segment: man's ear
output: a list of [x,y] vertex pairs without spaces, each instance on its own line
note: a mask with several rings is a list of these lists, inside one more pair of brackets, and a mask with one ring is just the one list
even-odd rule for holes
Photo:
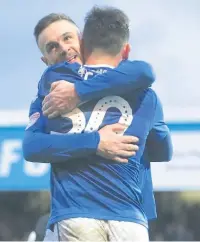
[[46,58],[43,56],[41,58],[42,62],[44,62],[48,67],[48,62]]
[[131,50],[131,47],[129,43],[128,43],[124,45],[122,52],[122,59],[125,60],[129,58],[129,54]]

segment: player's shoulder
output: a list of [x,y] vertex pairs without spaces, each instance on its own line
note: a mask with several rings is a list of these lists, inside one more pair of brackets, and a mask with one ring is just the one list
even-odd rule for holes
[[152,105],[152,107],[155,111],[156,112],[162,112],[163,108],[162,103],[157,93],[152,88],[148,88],[147,92],[148,98],[148,102],[150,99],[150,101]]
[[142,90],[140,91],[143,92],[144,96],[143,103],[146,102],[150,105],[151,103],[152,108],[156,108],[157,104],[158,106],[159,100],[157,93],[153,89],[149,87],[149,88]]
[[155,98],[156,100],[158,98],[157,93],[154,91],[156,90],[154,90],[150,87],[146,89],[145,88],[146,93],[151,96]]
[[46,68],[46,70],[44,71],[41,79],[43,79],[49,75],[53,74],[51,73],[53,72],[58,73],[62,74],[61,73],[71,72],[69,73],[75,73],[77,74],[81,66],[80,64],[75,62],[76,63],[71,63],[64,61],[66,62],[61,62],[50,66]]
[[78,63],[77,62],[71,63],[64,61],[66,62],[62,62],[51,66],[49,70],[49,71],[62,72],[60,73],[67,71],[65,70],[70,70],[75,72],[77,73],[81,65]]
[[51,84],[56,81],[65,79],[65,76],[69,82],[74,77],[79,77],[79,71],[81,67],[82,66],[78,63],[69,63],[65,61],[65,62],[58,63],[50,66],[46,68],[42,75],[40,80],[38,84],[38,95],[42,96],[46,96],[51,87]]
[[140,60],[122,60],[119,65],[119,66],[123,66],[122,65],[127,67],[128,68],[138,68],[151,69],[153,71],[152,65],[146,61]]
[[145,89],[145,91],[148,95],[157,100],[158,98],[159,100],[159,97],[157,93],[152,87],[149,87]]
[[144,97],[149,97],[153,99],[157,99],[158,97],[155,91],[150,87],[143,89],[142,88],[136,91],[136,92],[140,92],[144,94],[146,96]]
[[159,96],[156,92],[157,91],[153,90],[150,86],[150,88],[148,88],[148,94],[154,99],[157,104],[159,103],[160,105],[161,102]]

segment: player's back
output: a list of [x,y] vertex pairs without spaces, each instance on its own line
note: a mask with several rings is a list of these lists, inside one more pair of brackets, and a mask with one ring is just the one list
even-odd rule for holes
[[[83,104],[77,109],[61,118],[50,120],[47,125],[47,131],[51,131],[63,133],[69,131],[73,133],[80,132],[89,132],[97,130],[106,125],[119,122],[125,124],[127,128],[125,133],[139,137],[139,150],[135,156],[130,158],[128,164],[117,163],[107,160],[95,155],[77,160],[72,160],[70,164],[57,164],[52,165],[52,214],[50,223],[53,223],[60,219],[64,219],[72,217],[91,217],[99,219],[133,221],[147,226],[147,222],[146,217],[142,208],[141,193],[139,181],[140,159],[143,153],[147,136],[153,124],[157,98],[153,90],[147,89],[128,93],[124,96],[110,96]],[[102,67],[87,67],[86,75],[91,76],[108,70],[108,68]]]

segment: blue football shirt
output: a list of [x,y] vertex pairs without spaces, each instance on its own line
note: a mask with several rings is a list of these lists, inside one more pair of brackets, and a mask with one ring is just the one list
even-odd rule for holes
[[[52,211],[49,225],[61,220],[73,217],[87,217],[99,219],[133,221],[147,226],[147,219],[142,204],[142,200],[140,184],[140,162],[144,149],[146,140],[150,130],[152,129],[158,102],[157,97],[154,91],[150,89],[145,89],[119,96],[109,96],[88,102],[83,104],[72,112],[61,117],[52,120],[48,120],[46,127],[46,132],[69,133],[77,133],[84,132],[86,133],[97,130],[108,124],[119,122],[125,124],[127,128],[125,133],[139,137],[139,146],[140,148],[135,157],[130,158],[128,164],[118,164],[94,155],[88,157],[82,158],[80,162],[75,161],[67,164],[52,164],[51,182],[52,204]],[[95,67],[87,66],[84,75],[90,77],[97,74],[100,75],[111,68],[101,66]],[[51,82],[62,79],[59,75],[55,78],[55,71],[50,68],[46,74]]]
[[[77,73],[84,76],[85,79],[93,73],[87,72],[85,68],[80,68],[80,66],[76,64],[69,66],[72,68],[67,70],[64,63],[56,65],[56,68],[50,67],[51,71],[48,69],[44,76],[48,77],[48,81],[44,82],[43,85],[39,85],[39,96],[32,102],[30,109],[30,120],[35,122],[27,128],[23,145],[23,149],[26,159],[35,162],[49,162],[53,163],[60,162],[71,162],[71,158],[76,158],[75,162],[82,162],[82,159],[76,159],[78,158],[95,154],[99,139],[97,132],[86,133],[70,134],[73,129],[66,130],[66,122],[62,122],[62,132],[70,131],[68,135],[60,136],[52,134],[53,135],[46,135],[46,125],[48,121],[42,114],[42,107],[40,94],[45,95],[48,93],[51,82],[61,79],[71,80],[72,82],[76,79],[75,86],[82,100],[88,101],[86,100],[96,97],[103,97],[107,94],[117,94],[126,92],[128,90],[142,88],[149,85],[153,82],[154,78],[152,74],[151,68],[147,63],[139,61],[129,62],[131,61],[124,61],[115,69],[107,71],[106,69],[101,70],[97,73],[105,73],[102,75],[98,75],[88,81],[80,82],[81,78]],[[144,162],[144,157],[142,157],[140,168],[139,186],[142,192],[143,204],[143,208],[149,220],[156,217],[155,201],[153,194],[151,175],[149,160],[154,161],[164,161],[169,159],[170,150],[169,133],[167,128],[163,121],[163,116],[160,103],[157,103],[158,108],[155,115],[154,125],[148,137],[149,143],[147,146],[150,147],[151,155]],[[54,129],[61,129],[56,125],[57,121],[54,120],[55,125]],[[34,117],[39,113],[40,117],[37,121]],[[93,79],[97,82],[92,83]],[[158,152],[158,146],[160,152]]]

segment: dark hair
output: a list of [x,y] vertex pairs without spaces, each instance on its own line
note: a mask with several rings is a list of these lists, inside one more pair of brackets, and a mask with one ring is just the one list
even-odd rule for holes
[[75,25],[76,26],[77,26],[73,20],[68,16],[62,13],[52,13],[48,15],[39,20],[37,24],[34,29],[34,34],[36,41],[37,42],[38,42],[38,38],[41,32],[51,24],[57,21],[64,20],[65,20]]
[[96,49],[100,49],[111,55],[115,55],[119,53],[124,43],[129,40],[129,19],[125,13],[121,10],[113,7],[102,7],[94,6],[85,17],[85,24],[83,32],[84,48],[86,48],[89,53],[93,52]]

